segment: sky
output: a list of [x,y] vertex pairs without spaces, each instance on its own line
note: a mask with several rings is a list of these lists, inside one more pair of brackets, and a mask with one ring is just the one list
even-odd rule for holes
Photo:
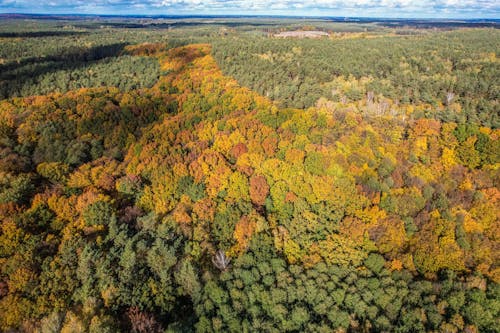
[[0,0],[0,13],[90,14],[167,15],[280,15],[307,16],[326,16],[422,18],[481,18],[500,19],[500,0],[344,0],[310,0],[306,1],[288,0],[72,0]]

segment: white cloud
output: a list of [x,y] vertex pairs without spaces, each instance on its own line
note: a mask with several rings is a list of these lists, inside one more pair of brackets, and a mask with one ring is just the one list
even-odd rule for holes
[[79,0],[75,1],[55,0],[0,0],[0,11],[6,12],[9,8],[14,11],[22,11],[22,9],[32,9],[32,11],[49,12],[56,9],[67,12],[76,12],[83,6],[89,10],[94,8],[111,13],[133,12],[139,8],[145,12],[161,14],[191,13],[224,14],[230,13],[247,14],[265,14],[284,13],[302,15],[332,15],[363,16],[372,14],[396,16],[400,14],[406,16],[413,14],[417,16],[423,13],[430,13],[437,17],[441,13],[446,13],[452,16],[466,12],[477,17],[486,16],[496,18],[500,17],[500,4],[499,0],[396,0],[311,0],[307,1],[289,0],[140,0],[89,0],[85,1]]

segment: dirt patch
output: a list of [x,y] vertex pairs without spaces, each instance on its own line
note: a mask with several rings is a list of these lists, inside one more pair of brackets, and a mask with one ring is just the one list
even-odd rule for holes
[[321,31],[285,31],[287,32],[282,32],[278,34],[275,34],[274,37],[281,38],[319,38],[327,36],[329,36],[329,34],[325,32]]

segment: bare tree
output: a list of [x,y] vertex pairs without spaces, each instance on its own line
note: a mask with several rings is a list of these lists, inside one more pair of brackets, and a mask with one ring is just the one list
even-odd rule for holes
[[377,107],[376,114],[379,116],[384,115],[387,111],[389,107],[389,103],[385,100],[383,100],[375,105],[377,105]]
[[212,259],[213,264],[219,269],[222,271],[225,271],[228,267],[230,262],[230,258],[227,257],[224,251],[220,250],[218,250],[215,255]]
[[133,333],[155,333],[164,332],[160,325],[156,320],[153,315],[142,312],[136,307],[131,307],[127,312],[128,317],[130,321],[131,327]]
[[374,92],[372,91],[368,91],[367,94],[367,104],[372,104],[374,101]]
[[453,100],[455,96],[456,95],[452,92],[448,92],[446,95],[446,105],[450,105]]

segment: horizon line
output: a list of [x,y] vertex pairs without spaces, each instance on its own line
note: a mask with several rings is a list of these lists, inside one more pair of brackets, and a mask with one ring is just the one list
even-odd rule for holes
[[469,18],[457,17],[398,17],[376,16],[365,16],[361,15],[355,16],[334,16],[324,15],[320,16],[316,15],[278,14],[202,14],[198,13],[194,14],[117,14],[91,13],[48,13],[4,12],[0,12],[0,15],[49,16],[57,17],[58,16],[75,16],[98,17],[149,18],[256,18],[260,17],[271,18],[297,18],[320,19],[366,19],[389,20],[423,20],[430,21],[434,20],[449,21],[474,21],[481,20],[493,22],[500,22],[500,18],[474,17]]

